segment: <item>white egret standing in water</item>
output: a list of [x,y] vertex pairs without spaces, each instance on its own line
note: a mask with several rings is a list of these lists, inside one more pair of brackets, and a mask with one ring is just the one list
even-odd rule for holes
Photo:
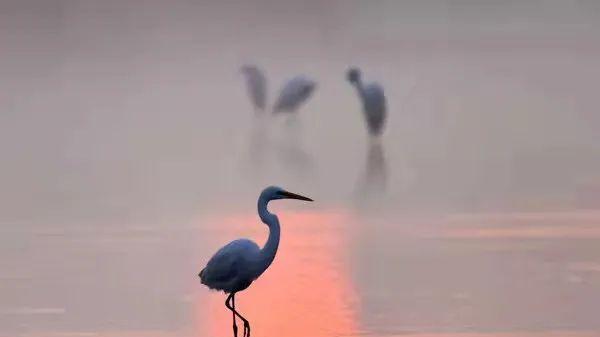
[[267,89],[266,78],[262,70],[254,65],[245,65],[241,67],[241,71],[245,78],[249,97],[252,102],[256,112],[261,112],[265,110],[266,106],[266,93]]
[[300,75],[291,79],[285,84],[281,90],[278,98],[273,108],[273,113],[286,112],[294,112],[310,97],[316,86],[316,82],[304,76]]
[[363,83],[360,70],[356,68],[350,68],[347,73],[347,79],[357,90],[362,102],[364,115],[367,125],[369,133],[372,137],[377,137],[382,134],[386,121],[387,116],[386,100],[382,86],[375,82],[366,84]]
[[234,336],[237,336],[236,315],[244,322],[244,337],[250,337],[250,326],[248,321],[235,310],[235,294],[248,288],[270,265],[274,259],[277,251],[280,239],[280,226],[278,218],[275,214],[268,212],[267,205],[271,200],[284,199],[295,199],[307,201],[313,201],[312,199],[286,191],[279,187],[271,186],[264,189],[258,198],[258,211],[260,219],[269,227],[269,234],[266,244],[262,249],[253,241],[246,239],[239,239],[231,242],[216,252],[199,274],[201,283],[212,289],[222,291],[229,294],[225,303],[226,307],[232,311]]

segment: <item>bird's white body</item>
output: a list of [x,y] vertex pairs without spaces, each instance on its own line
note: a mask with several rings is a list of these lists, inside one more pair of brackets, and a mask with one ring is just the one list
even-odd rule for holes
[[304,76],[300,75],[291,79],[285,84],[281,90],[278,98],[273,108],[273,113],[284,112],[294,112],[310,97],[316,86],[316,82]]
[[256,111],[264,111],[266,107],[266,101],[267,83],[266,78],[262,70],[256,66],[252,65],[246,65],[242,67],[242,72],[245,78],[249,97]]
[[387,117],[387,105],[383,87],[379,84],[375,82],[364,84],[361,79],[359,70],[352,70],[356,73],[348,76],[350,77],[354,76],[350,81],[357,91],[362,102],[363,112],[367,126],[370,135],[375,137],[381,135],[384,129]]
[[247,239],[239,239],[229,243],[214,254],[200,274],[201,280],[203,284],[207,285],[210,289],[219,290],[229,293],[243,290],[249,286],[260,274],[251,266],[255,266],[260,259],[260,249],[258,245],[252,241]]

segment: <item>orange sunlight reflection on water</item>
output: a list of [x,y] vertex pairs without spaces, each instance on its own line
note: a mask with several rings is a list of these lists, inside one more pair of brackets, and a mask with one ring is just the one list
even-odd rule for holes
[[[249,320],[252,327],[252,336],[258,337],[265,336],[310,336],[317,337],[352,333],[357,330],[355,309],[357,296],[349,275],[347,260],[349,235],[347,231],[339,229],[349,223],[350,218],[342,213],[298,212],[278,212],[282,228],[281,242],[276,259],[269,269],[249,288],[236,296],[236,308]],[[203,303],[197,303],[198,315],[206,315],[205,326],[198,326],[198,336],[226,336],[232,334],[232,319],[230,311],[223,305],[226,297],[223,293],[211,292]],[[219,242],[227,242],[243,233],[261,245],[266,239],[263,226],[254,214],[246,216],[233,216],[219,220],[223,226],[237,231],[239,235],[228,238],[216,237]]]

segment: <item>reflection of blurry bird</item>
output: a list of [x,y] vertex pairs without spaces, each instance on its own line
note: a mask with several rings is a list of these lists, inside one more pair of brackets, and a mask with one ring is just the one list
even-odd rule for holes
[[251,173],[251,179],[257,178],[257,175],[268,174],[265,168],[269,163],[270,146],[269,135],[269,129],[266,124],[264,119],[259,117],[255,119],[246,142],[247,147],[246,158],[246,164],[250,164],[244,168],[244,173]]
[[293,139],[289,141],[285,140],[280,142],[276,147],[279,161],[284,165],[285,171],[291,174],[296,178],[305,179],[310,177],[313,172],[315,164],[312,155],[304,149],[304,146],[298,141]]
[[244,336],[250,336],[250,326],[248,321],[235,310],[235,293],[244,290],[268,268],[274,259],[278,248],[280,237],[280,226],[278,218],[275,214],[268,212],[267,205],[271,200],[284,199],[294,199],[312,201],[312,199],[286,191],[279,187],[271,186],[263,190],[258,199],[258,212],[261,219],[269,228],[269,234],[266,244],[262,249],[255,243],[247,239],[239,239],[231,242],[219,250],[209,261],[206,266],[199,274],[201,283],[207,286],[211,289],[224,291],[229,294],[225,303],[226,307],[232,311],[234,336],[237,336],[236,315],[244,322]]
[[276,102],[273,108],[273,113],[284,112],[295,112],[300,106],[303,103],[310,97],[316,86],[316,82],[304,76],[299,75],[293,78],[284,85]]
[[256,112],[261,112],[265,110],[266,104],[266,79],[264,74],[261,69],[254,65],[245,65],[241,67],[241,71],[245,78],[249,96],[254,106]]
[[347,73],[347,79],[357,90],[362,101],[364,115],[366,120],[369,133],[373,137],[381,135],[386,121],[386,100],[383,88],[376,82],[365,84],[362,82],[360,70],[356,68],[350,68]]
[[359,201],[363,202],[362,205],[369,205],[365,203],[365,201],[376,201],[378,196],[379,197],[383,196],[387,189],[388,175],[387,168],[387,164],[384,151],[382,145],[378,142],[372,142],[369,147],[366,159],[365,170],[362,176],[357,183],[356,187],[356,191]]

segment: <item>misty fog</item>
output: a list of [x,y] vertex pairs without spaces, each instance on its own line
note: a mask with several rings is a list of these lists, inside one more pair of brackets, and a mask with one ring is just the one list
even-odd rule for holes
[[[426,331],[515,332],[546,331],[598,331],[599,276],[600,114],[597,101],[600,84],[600,2],[568,0],[532,1],[361,1],[355,0],[257,1],[0,0],[0,299],[0,336],[100,335],[113,336],[211,336],[231,328],[220,298],[197,285],[197,269],[219,245],[243,234],[263,241],[265,229],[255,216],[256,196],[265,185],[278,185],[314,198],[313,205],[284,204],[276,210],[298,210],[284,214],[282,251],[271,273],[242,299],[257,318],[258,337],[279,329],[287,336],[302,336],[296,322],[276,325],[262,315],[273,305],[287,305],[305,319],[300,327],[313,336],[360,334],[375,336]],[[249,99],[240,66],[255,63],[266,72],[268,106],[272,105],[285,81],[302,73],[318,82],[314,94],[298,111],[293,123],[284,115],[257,117]],[[359,99],[344,75],[350,66],[360,67],[366,81],[377,81],[385,88],[389,120],[380,143],[369,142]],[[286,279],[292,291],[276,286]]]
[[[0,40],[4,54],[0,60],[0,131],[3,166],[1,173],[0,214],[3,222],[93,221],[97,219],[160,218],[193,213],[203,208],[251,197],[266,183],[301,188],[322,201],[346,203],[363,168],[368,146],[358,100],[343,76],[350,64],[362,67],[368,80],[377,80],[385,87],[389,105],[389,122],[383,142],[390,172],[387,205],[396,209],[444,209],[567,208],[599,205],[600,130],[596,99],[600,70],[600,6],[592,1],[513,2],[506,5],[465,1],[451,2],[340,1],[221,3],[178,1],[173,2],[73,1],[3,1],[0,7]],[[268,81],[268,99],[271,104],[284,80],[296,74],[307,74],[319,82],[314,96],[300,111],[303,150],[314,158],[314,168],[300,179],[269,157],[259,175],[250,175],[243,161],[254,118],[238,68],[247,61],[264,67]],[[277,133],[283,122],[275,118],[272,129]]]

